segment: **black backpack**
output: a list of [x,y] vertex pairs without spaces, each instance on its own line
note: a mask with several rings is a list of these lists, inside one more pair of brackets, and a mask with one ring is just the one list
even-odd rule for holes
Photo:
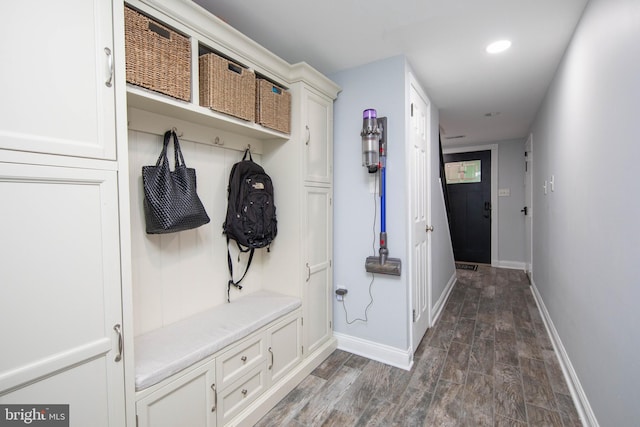
[[233,269],[230,251],[228,247],[228,263],[230,278],[228,285],[228,302],[230,289],[232,285],[238,289],[243,289],[239,284],[245,277],[249,268],[256,248],[269,248],[277,233],[276,208],[274,202],[274,192],[271,178],[267,175],[262,167],[253,161],[249,148],[244,153],[243,160],[233,165],[230,173],[228,191],[228,202],[226,219],[223,225],[223,232],[227,237],[227,246],[230,240],[235,240],[241,252],[250,252],[249,258],[245,272],[238,281],[233,281]]

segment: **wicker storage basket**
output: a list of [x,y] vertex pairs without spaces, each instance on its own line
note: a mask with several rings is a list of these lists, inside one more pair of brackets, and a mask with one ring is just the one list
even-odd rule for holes
[[289,134],[290,130],[291,100],[291,94],[284,89],[264,79],[257,79],[256,88],[256,122],[265,127]]
[[191,70],[190,43],[188,38],[134,10],[125,6],[125,37],[126,59],[126,78],[127,82],[183,100],[190,101],[191,97]]
[[255,121],[255,87],[256,81],[254,73],[214,53],[208,53],[200,56],[199,61],[200,105],[227,114],[249,121]]

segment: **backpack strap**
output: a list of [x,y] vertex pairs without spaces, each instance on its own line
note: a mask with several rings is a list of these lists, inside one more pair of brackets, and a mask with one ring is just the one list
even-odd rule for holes
[[[233,268],[231,256],[230,251],[228,246],[228,267],[230,275],[230,279],[228,282],[228,287],[227,294],[228,292],[227,302],[230,302],[230,289],[232,285],[238,289],[238,290],[242,290],[240,283],[246,275],[251,264],[254,254],[255,248],[242,249],[239,243],[236,242],[240,251],[244,253],[250,252],[248,262],[244,273],[241,278],[237,281],[233,281]],[[230,239],[227,236],[227,247]]]

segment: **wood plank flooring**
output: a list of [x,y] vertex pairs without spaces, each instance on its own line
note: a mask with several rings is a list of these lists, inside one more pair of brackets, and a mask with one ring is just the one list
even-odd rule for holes
[[263,418],[256,426],[341,426],[549,426],[570,427],[582,425],[570,395],[551,343],[523,272],[480,266],[477,271],[457,270],[458,280],[436,325],[428,331],[416,351],[412,371],[406,371],[342,351],[337,350]]

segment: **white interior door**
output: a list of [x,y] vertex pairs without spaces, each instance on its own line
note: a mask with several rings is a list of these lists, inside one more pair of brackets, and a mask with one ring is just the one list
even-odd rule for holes
[[430,293],[429,242],[429,234],[427,230],[429,219],[429,192],[427,167],[428,163],[428,142],[429,134],[428,130],[429,104],[412,82],[410,97],[411,106],[410,119],[410,173],[409,180],[411,211],[411,261],[412,315],[412,345],[414,352],[429,326]]
[[532,276],[532,267],[533,263],[532,256],[532,216],[533,212],[532,205],[533,177],[532,171],[533,165],[533,134],[530,134],[525,144],[525,205],[526,209],[525,216],[525,261],[527,264],[527,271],[530,277]]

